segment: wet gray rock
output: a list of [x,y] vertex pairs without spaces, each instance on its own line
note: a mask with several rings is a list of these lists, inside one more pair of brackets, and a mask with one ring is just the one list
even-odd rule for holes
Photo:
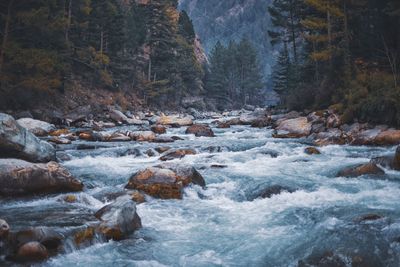
[[38,136],[45,136],[49,134],[52,131],[56,130],[55,126],[52,124],[43,121],[37,120],[30,118],[22,118],[17,120],[17,123],[31,132],[35,135]]
[[9,115],[0,112],[0,158],[10,157],[17,158],[27,160],[33,162],[47,162],[56,159],[55,154],[55,150],[53,146],[46,142],[39,139],[26,129],[21,126]]
[[136,204],[130,196],[123,196],[118,198],[112,203],[104,207],[97,211],[95,215],[101,222],[97,230],[108,239],[119,240],[125,239],[131,234],[138,229],[142,227],[141,220],[139,216],[136,211]]
[[180,159],[186,156],[187,155],[193,155],[197,154],[195,150],[191,149],[176,149],[178,150],[169,151],[161,157],[160,158],[161,161],[167,161],[176,159]]
[[83,184],[72,176],[66,169],[55,162],[50,162],[46,164],[36,163],[31,163],[17,159],[0,159],[0,195],[22,195],[40,193],[49,193],[75,191],[81,191],[83,187]]
[[3,240],[7,238],[10,230],[10,228],[8,224],[5,220],[1,219],[0,220],[0,243],[2,239]]

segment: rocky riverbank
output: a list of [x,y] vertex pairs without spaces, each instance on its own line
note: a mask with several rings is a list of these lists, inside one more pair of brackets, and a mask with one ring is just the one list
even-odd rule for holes
[[[28,117],[16,119],[6,114],[0,114],[0,199],[29,199],[46,196],[60,196],[59,201],[66,203],[79,203],[76,193],[96,189],[96,181],[86,183],[75,177],[64,165],[73,158],[74,151],[90,151],[94,154],[100,148],[121,147],[117,156],[140,156],[145,155],[150,158],[157,157],[159,162],[130,174],[130,178],[124,181],[124,187],[111,194],[102,195],[100,199],[106,198],[109,203],[98,208],[73,227],[66,230],[58,227],[40,226],[14,229],[13,221],[0,220],[1,229],[0,234],[1,257],[7,262],[27,263],[45,260],[53,256],[66,253],[68,247],[83,248],[112,239],[118,241],[129,237],[142,226],[142,218],[136,207],[150,198],[169,199],[182,199],[185,188],[196,186],[206,189],[206,179],[202,177],[201,170],[187,163],[182,164],[181,159],[203,153],[210,153],[210,157],[224,149],[219,144],[200,148],[188,147],[172,148],[174,143],[187,139],[216,138],[216,132],[228,130],[232,127],[243,126],[268,131],[273,130],[273,137],[277,139],[299,139],[310,147],[304,148],[304,153],[311,155],[323,155],[323,146],[335,144],[389,146],[398,145],[400,141],[400,131],[383,125],[378,126],[356,123],[349,125],[343,124],[335,112],[328,110],[303,114],[292,112],[284,114],[273,114],[271,110],[259,109],[245,110],[220,113],[213,112],[203,113],[191,110],[190,114],[165,114],[158,112],[123,112],[115,108],[109,108],[105,113],[95,115],[89,112],[65,114],[56,121],[46,122]],[[350,164],[337,172],[337,177],[354,177],[366,175],[383,176],[389,170],[400,171],[400,152],[399,147],[396,152],[382,157],[373,157],[369,163],[357,164]],[[293,193],[298,190],[295,187],[273,184],[251,193],[248,198],[249,202],[259,198],[270,198],[283,192]],[[141,143],[152,144],[145,152],[128,146]],[[217,162],[207,168],[216,170],[228,168],[223,163]],[[265,151],[272,158],[279,158],[280,151]],[[182,128],[185,136],[173,134],[174,130]]]

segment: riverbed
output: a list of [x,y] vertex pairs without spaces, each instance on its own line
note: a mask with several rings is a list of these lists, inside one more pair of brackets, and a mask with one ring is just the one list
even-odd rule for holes
[[[79,248],[67,243],[62,253],[36,266],[247,266],[298,266],[299,261],[331,255],[338,258],[348,266],[355,262],[365,263],[358,266],[400,266],[400,172],[387,170],[384,177],[363,176],[358,178],[335,177],[338,171],[344,167],[367,162],[373,157],[387,155],[395,150],[391,147],[348,146],[331,145],[319,148],[322,155],[308,155],[303,150],[310,145],[305,139],[272,139],[272,130],[253,128],[246,126],[233,126],[227,129],[213,129],[217,137],[199,137],[184,134],[185,128],[169,128],[166,136],[177,136],[183,139],[167,144],[128,142],[105,143],[77,141],[72,145],[60,146],[59,154],[68,154],[70,158],[61,163],[86,185],[84,192],[74,194],[78,199],[74,204],[61,201],[68,194],[21,198],[0,199],[0,216],[10,223],[15,231],[31,226],[46,226],[58,228],[65,232],[97,220],[93,215],[97,210],[112,201],[112,195],[122,191],[130,176],[142,169],[159,164],[159,155],[148,156],[146,152],[160,146],[195,149],[197,153],[172,162],[195,167],[203,176],[207,185],[204,189],[195,185],[186,188],[182,200],[163,200],[147,197],[147,202],[137,205],[137,212],[142,220],[143,227],[126,240],[105,242],[98,240],[90,246]],[[264,199],[256,197],[265,189],[276,184],[291,189]],[[380,219],[363,221],[358,219],[367,214],[378,214]],[[96,149],[76,150],[76,143],[97,146]],[[126,126],[125,130],[132,129],[136,126]]]

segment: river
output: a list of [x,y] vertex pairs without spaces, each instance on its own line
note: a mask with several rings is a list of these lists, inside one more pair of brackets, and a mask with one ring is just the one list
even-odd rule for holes
[[[118,242],[97,242],[85,248],[78,249],[67,243],[63,253],[37,266],[218,266],[298,266],[299,260],[331,253],[351,267],[351,262],[361,262],[363,266],[400,266],[400,172],[386,170],[387,174],[381,180],[373,177],[345,178],[335,178],[336,173],[345,166],[368,162],[370,158],[390,153],[394,149],[385,147],[327,146],[320,148],[321,155],[308,155],[303,151],[309,144],[300,139],[272,139],[272,130],[252,128],[245,126],[234,126],[228,129],[213,129],[217,137],[196,137],[184,134],[185,128],[170,128],[167,135],[179,136],[184,139],[165,145],[174,148],[194,148],[199,152],[174,161],[194,166],[204,177],[208,187],[191,186],[185,190],[183,200],[163,200],[147,198],[147,202],[137,205],[137,211],[142,220],[143,228],[136,232],[128,239]],[[0,217],[8,221],[16,230],[32,226],[48,226],[65,229],[77,227],[96,220],[92,214],[109,202],[109,196],[122,190],[131,175],[137,171],[160,163],[157,156],[148,156],[143,152],[165,144],[128,142],[130,143],[96,143],[101,147],[91,150],[78,150],[65,146],[65,152],[71,155],[71,160],[63,162],[64,166],[86,185],[84,192],[75,194],[79,200],[75,203],[67,203],[60,201],[65,195],[52,195],[44,197],[5,199],[0,200]],[[270,185],[279,185],[294,189],[265,199],[255,197],[260,192]],[[356,219],[366,214],[380,214],[382,219],[370,221],[360,221]],[[223,168],[210,167],[216,165],[227,165]],[[76,141],[87,145],[92,142]]]

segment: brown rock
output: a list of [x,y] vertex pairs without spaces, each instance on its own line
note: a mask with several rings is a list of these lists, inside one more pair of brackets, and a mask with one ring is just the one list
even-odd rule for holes
[[232,125],[226,122],[217,122],[217,126],[215,127],[219,128],[223,128],[221,129],[226,128],[230,128],[231,126]]
[[69,133],[69,130],[67,129],[59,129],[57,130],[52,131],[48,134],[51,136],[56,136],[65,135]]
[[193,155],[197,154],[195,150],[191,149],[178,149],[167,153],[161,157],[160,158],[161,161],[167,161],[176,159],[180,159],[186,156],[187,155]]
[[364,175],[384,175],[385,173],[384,171],[375,164],[373,163],[366,163],[368,164],[363,164],[351,167],[348,167],[340,171],[337,175],[337,177],[356,177]]
[[213,137],[215,136],[214,133],[211,128],[207,125],[200,124],[196,124],[187,128],[185,133],[188,134],[193,134],[198,137],[204,136],[205,137]]
[[130,194],[132,200],[136,202],[138,204],[140,204],[146,202],[145,196],[141,193],[139,191],[135,191]]
[[390,130],[383,131],[377,135],[374,141],[375,143],[375,145],[396,145],[400,144],[400,130],[392,130],[394,129]]
[[15,159],[0,159],[0,195],[18,195],[38,193],[53,193],[57,192],[80,191],[83,189],[83,184],[72,176],[66,169],[55,162],[50,162],[46,164],[37,164]]
[[138,172],[131,177],[126,188],[140,190],[153,197],[164,199],[182,199],[182,189],[192,183],[202,186],[206,186],[203,178],[193,167],[177,166],[158,166],[156,167],[151,167]]
[[167,132],[165,127],[161,125],[154,125],[152,126],[151,127],[151,131],[152,131],[157,134],[165,134]]
[[305,153],[309,155],[318,155],[322,153],[317,149],[318,148],[313,147],[308,147],[305,149]]
[[63,200],[68,203],[73,203],[77,201],[77,197],[74,195],[68,195],[64,197]]
[[83,132],[79,133],[79,139],[85,140],[88,141],[103,141],[103,136],[100,134],[96,132],[90,131],[85,131],[87,132]]
[[74,241],[77,246],[80,246],[85,243],[90,243],[93,239],[95,235],[95,229],[92,227],[87,227],[87,228],[74,234]]
[[17,261],[24,262],[29,262],[42,261],[48,258],[49,254],[45,246],[38,242],[28,242],[20,247],[18,250],[16,257]]

